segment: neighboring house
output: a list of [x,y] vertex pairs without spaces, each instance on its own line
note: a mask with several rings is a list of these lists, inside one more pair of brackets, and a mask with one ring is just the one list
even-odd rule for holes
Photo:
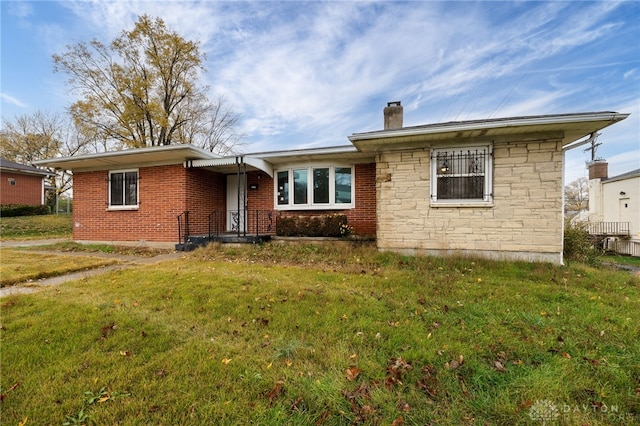
[[0,205],[41,205],[45,204],[45,178],[51,174],[32,166],[16,163],[0,157]]
[[626,114],[604,112],[520,117],[444,123],[402,128],[402,105],[394,101],[384,111],[385,130],[350,135],[351,145],[326,148],[259,153],[220,157],[189,145],[163,146],[41,161],[39,164],[74,171],[74,239],[80,241],[125,242],[137,244],[186,243],[189,235],[221,235],[228,231],[239,236],[275,234],[279,218],[287,216],[313,216],[338,213],[345,215],[355,235],[375,237],[379,249],[414,254],[471,254],[485,257],[561,263],[563,240],[563,167],[565,150],[583,144],[582,138],[626,118]]
[[605,242],[609,248],[614,249],[623,254],[631,254],[635,256],[640,256],[640,168],[614,177],[608,177],[608,163],[603,160],[597,160],[589,164],[589,212],[587,220],[591,234],[605,238]]

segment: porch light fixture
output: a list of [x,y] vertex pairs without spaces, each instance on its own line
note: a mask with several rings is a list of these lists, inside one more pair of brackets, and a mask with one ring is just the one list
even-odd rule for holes
[[621,196],[627,195],[626,194],[626,192],[622,191],[618,194]]

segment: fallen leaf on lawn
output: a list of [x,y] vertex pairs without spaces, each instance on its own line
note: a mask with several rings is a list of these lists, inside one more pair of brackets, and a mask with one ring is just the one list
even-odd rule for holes
[[498,371],[502,371],[500,372],[506,371],[506,370],[503,365],[502,362],[496,360],[495,362],[494,360],[494,368]]
[[284,389],[283,384],[285,384],[281,381],[277,381],[275,384],[273,389],[264,395],[269,399],[271,405],[272,404],[274,399],[280,395],[284,393]]
[[120,355],[125,356],[130,356],[131,354],[131,352],[129,351],[120,351],[120,353],[119,351]]
[[232,359],[227,358],[223,358],[221,361],[222,363],[226,365],[230,363]]
[[570,359],[572,358],[570,354],[566,352],[562,352],[561,355],[562,357],[566,359]]
[[108,401],[110,398],[110,396],[105,396],[98,399],[99,404],[100,403],[102,403]]
[[391,426],[400,426],[404,425],[404,420],[402,416],[401,416],[397,418],[392,422]]
[[23,420],[18,423],[18,426],[25,426],[27,424],[28,420],[28,416],[26,416]]
[[350,381],[352,381],[356,379],[362,371],[362,370],[354,366],[347,368],[345,371],[346,378]]

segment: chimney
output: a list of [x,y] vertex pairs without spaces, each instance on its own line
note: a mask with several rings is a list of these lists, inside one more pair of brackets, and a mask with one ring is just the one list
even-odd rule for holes
[[589,180],[596,179],[606,179],[608,176],[608,164],[605,160],[599,159],[588,163]]
[[384,109],[384,130],[399,129],[403,127],[403,108],[400,101],[395,101],[393,102],[388,102],[386,107]]

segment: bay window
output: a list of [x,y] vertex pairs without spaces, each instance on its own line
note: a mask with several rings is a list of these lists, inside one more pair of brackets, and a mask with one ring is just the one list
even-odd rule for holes
[[[353,193],[354,189],[352,184],[353,172],[353,167],[331,166],[312,166],[308,167],[294,167],[276,172],[277,185],[275,189],[276,209],[344,209],[353,207]],[[293,196],[290,196],[289,187],[293,187]]]

